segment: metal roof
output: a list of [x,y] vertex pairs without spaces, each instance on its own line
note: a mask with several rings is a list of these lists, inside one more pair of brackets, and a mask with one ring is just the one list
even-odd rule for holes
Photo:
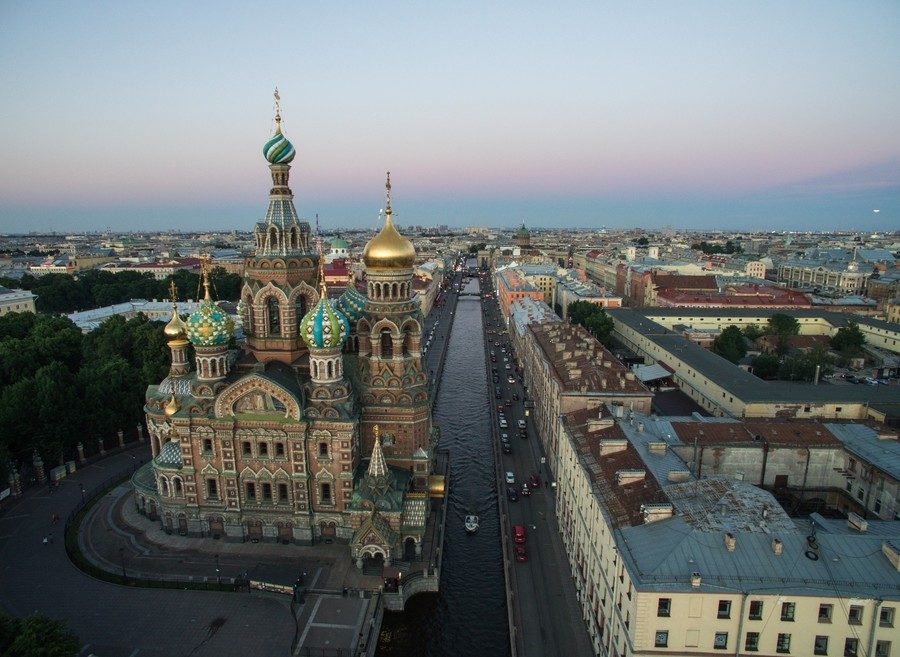
[[877,432],[869,426],[858,424],[825,423],[825,427],[841,442],[848,451],[881,470],[896,480],[900,480],[900,444],[893,433],[894,439],[879,439]]

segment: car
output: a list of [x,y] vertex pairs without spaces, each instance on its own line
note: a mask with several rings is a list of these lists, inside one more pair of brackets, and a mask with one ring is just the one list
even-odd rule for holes
[[499,347],[500,345],[499,341],[495,341],[494,344],[494,345]]
[[509,502],[514,502],[518,501],[518,494],[515,488],[511,487],[507,487],[507,494]]
[[512,449],[511,444],[507,442],[503,442],[502,444],[501,442],[501,449],[504,454],[510,454],[512,453]]
[[526,424],[524,420],[523,419],[519,419],[518,421],[517,419],[517,425],[520,430],[526,428]]
[[513,393],[512,398],[517,401],[519,400],[519,397],[517,393]]
[[[502,398],[502,394],[500,391],[496,391],[495,393],[495,397],[496,399],[500,399]],[[496,384],[496,381],[495,382]]]
[[505,369],[507,370],[511,370],[511,366],[508,362],[506,365],[505,363]]
[[507,484],[515,484],[515,476],[513,472],[508,470],[505,474],[505,480]]
[[511,376],[508,376],[508,380],[507,378],[509,384],[513,384],[515,383],[515,379]]
[[501,418],[499,421],[499,427],[503,429],[504,429],[508,428],[508,424],[506,420]]
[[523,483],[521,492],[522,496],[530,496],[531,494],[531,489],[528,484],[529,483]]
[[875,378],[867,376],[868,377],[864,377],[864,380],[865,384],[870,385],[878,385],[878,381]]
[[515,545],[514,548],[515,561],[519,563],[523,563],[528,561],[528,557],[525,545]]
[[499,403],[496,407],[497,411],[499,412],[503,412],[504,408],[504,406],[500,404]]
[[532,473],[529,478],[529,483],[532,488],[540,488],[540,479],[536,473]]
[[504,432],[502,432],[500,436],[500,438],[501,442],[505,441],[507,442],[509,441],[509,437],[508,433]]
[[504,403],[506,407],[510,407],[512,405],[512,401],[510,399],[506,399]]
[[493,367],[495,368],[492,368],[492,372],[493,374],[497,374],[498,372],[497,368]]
[[518,544],[522,544],[526,543],[526,533],[525,526],[521,524],[513,525],[512,531],[513,539],[514,543]]
[[491,356],[495,356],[495,351],[493,350],[491,350],[490,353]]
[[519,433],[519,437],[522,439],[527,439],[528,436],[527,431],[528,430],[520,430]]

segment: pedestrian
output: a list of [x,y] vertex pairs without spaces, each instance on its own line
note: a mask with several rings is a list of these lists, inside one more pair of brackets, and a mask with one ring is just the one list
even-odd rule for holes
[[43,545],[48,545],[48,538],[49,537],[45,536],[42,541]]

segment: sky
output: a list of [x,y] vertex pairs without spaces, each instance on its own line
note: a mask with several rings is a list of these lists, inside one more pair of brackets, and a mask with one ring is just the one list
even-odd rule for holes
[[377,226],[386,170],[391,170],[397,224],[408,225],[575,227],[661,227],[754,230],[900,230],[900,1],[880,1],[528,2],[190,2],[55,2],[0,1],[0,232],[126,230],[247,230],[264,215],[271,178],[260,148],[273,131],[273,88],[280,88],[284,133],[298,150],[290,173],[297,209],[304,218],[319,215],[323,229]]

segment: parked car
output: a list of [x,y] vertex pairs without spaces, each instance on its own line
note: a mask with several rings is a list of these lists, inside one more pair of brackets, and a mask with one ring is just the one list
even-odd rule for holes
[[532,473],[529,478],[529,484],[534,488],[540,488],[540,479],[536,473]]
[[525,545],[515,545],[514,548],[515,560],[519,563],[523,563],[528,561],[528,557]]
[[513,472],[508,470],[505,474],[505,480],[507,484],[515,484],[515,476]]
[[505,442],[501,444],[502,453],[507,454],[511,454],[512,452],[512,448],[510,443],[506,442]]
[[515,488],[511,487],[507,487],[507,494],[509,502],[514,502],[518,501],[518,494]]

